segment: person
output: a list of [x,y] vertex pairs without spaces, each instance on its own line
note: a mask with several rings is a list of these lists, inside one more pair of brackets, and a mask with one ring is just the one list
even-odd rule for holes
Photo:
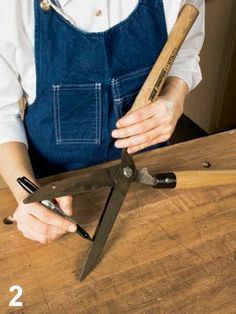
[[[18,204],[13,216],[18,228],[25,237],[44,244],[53,241],[67,232],[73,232],[77,229],[74,224],[47,209],[39,203],[25,205],[22,201],[27,195],[16,182],[17,177],[25,176],[37,184],[37,179],[44,176],[85,167],[118,158],[121,148],[127,148],[130,155],[143,149],[161,146],[171,137],[177,122],[183,111],[183,106],[186,96],[201,80],[201,72],[199,66],[199,52],[202,46],[204,37],[204,0],[191,0],[200,10],[199,16],[183,45],[172,67],[160,96],[157,102],[146,105],[132,114],[126,115],[151,68],[161,51],[182,7],[188,1],[180,0],[118,0],[114,1],[96,0],[85,1],[81,0],[27,0],[21,1],[9,0],[2,3],[0,17],[0,173],[11,190]],[[72,212],[72,196],[57,198],[60,208],[69,216]],[[18,104],[23,96],[27,104],[23,120]]]

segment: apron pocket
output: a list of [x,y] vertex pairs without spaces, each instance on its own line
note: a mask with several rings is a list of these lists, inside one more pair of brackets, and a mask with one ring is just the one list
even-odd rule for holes
[[90,84],[52,85],[53,95],[53,109],[56,143],[59,144],[101,144],[101,83],[92,83]]
[[148,75],[151,70],[152,66],[148,66],[140,70],[132,72],[128,74],[123,75],[115,79],[113,79],[111,85],[113,97],[113,102],[116,115],[116,118],[119,119],[127,113],[132,106],[133,103]]

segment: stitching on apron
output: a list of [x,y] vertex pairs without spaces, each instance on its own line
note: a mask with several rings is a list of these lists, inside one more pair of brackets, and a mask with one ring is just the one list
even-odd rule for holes
[[[91,84],[78,84],[56,85],[51,86],[53,90],[54,112],[54,124],[56,132],[56,143],[59,144],[99,144],[101,141],[101,129],[100,131],[101,125],[101,83]],[[95,131],[95,138],[62,138],[61,120],[60,105],[60,91],[62,90],[64,91],[89,90],[94,93],[95,97],[95,124],[96,122]]]

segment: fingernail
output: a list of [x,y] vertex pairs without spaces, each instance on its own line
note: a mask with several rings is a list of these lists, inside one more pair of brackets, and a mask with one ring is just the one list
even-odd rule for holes
[[72,224],[73,225],[69,225],[68,230],[70,232],[75,232],[77,229],[76,225]]
[[115,145],[116,148],[120,148],[121,146],[119,141],[116,141],[114,145]]
[[112,132],[112,137],[117,137],[118,136],[118,132],[115,130],[113,131]]
[[116,126],[119,128],[121,126],[121,122],[119,121],[117,121]]

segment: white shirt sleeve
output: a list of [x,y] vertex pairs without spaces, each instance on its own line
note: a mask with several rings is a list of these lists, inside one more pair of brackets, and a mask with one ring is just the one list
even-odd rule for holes
[[26,136],[23,123],[20,116],[20,109],[18,103],[21,98],[22,98],[23,92],[18,80],[18,77],[16,61],[16,49],[12,44],[8,43],[5,47],[0,47],[0,113],[0,144],[5,142],[16,141],[22,142],[27,144]]
[[188,2],[189,2],[195,5],[199,10],[199,15],[197,19],[185,40],[168,75],[178,77],[184,80],[187,84],[190,92],[192,90],[201,82],[202,78],[201,70],[199,64],[200,59],[199,54],[202,47],[204,41],[205,31],[205,0],[193,0],[189,1],[183,1],[182,5]]
[[[9,3],[2,3],[3,7],[1,8],[0,19],[0,144],[6,142],[16,141],[25,143],[27,146],[27,141],[24,126],[20,116],[20,109],[18,103],[23,95],[23,90],[20,83],[19,76],[19,61],[18,63],[19,51],[17,42],[18,32],[15,30],[20,28],[19,22],[17,18],[18,7],[13,0],[9,0]],[[18,28],[13,29],[18,25]]]

